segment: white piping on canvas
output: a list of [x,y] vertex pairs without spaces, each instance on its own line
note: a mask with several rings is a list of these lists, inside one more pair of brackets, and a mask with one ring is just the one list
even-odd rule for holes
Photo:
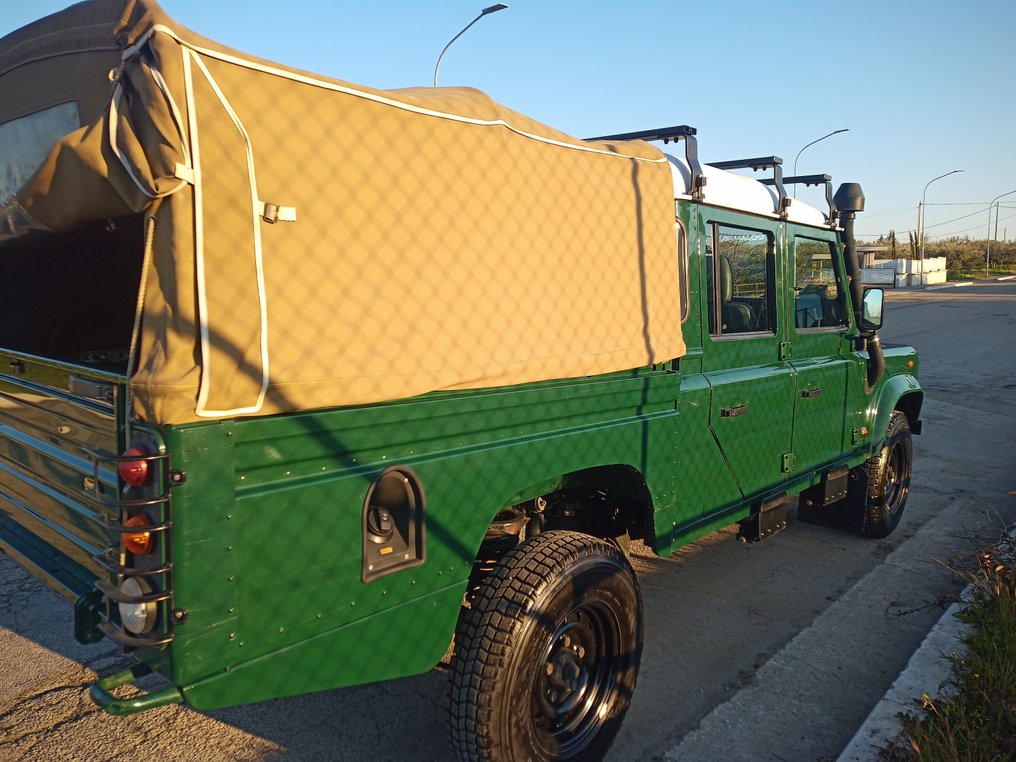
[[666,156],[654,159],[634,156],[607,151],[586,145],[579,145],[557,140],[525,131],[502,119],[488,120],[478,119],[416,106],[353,88],[299,74],[192,44],[183,40],[169,27],[157,23],[145,33],[135,45],[125,50],[122,56],[125,60],[133,55],[156,33],[165,34],[181,45],[202,55],[246,68],[324,89],[349,95],[422,115],[480,126],[501,126],[521,136],[535,141],[568,149],[611,157],[660,164],[667,162]]
[[[216,418],[259,412],[262,408],[269,384],[268,329],[266,295],[260,229],[260,204],[257,193],[252,144],[245,128],[198,54],[192,50],[183,49],[185,75],[190,121],[195,189],[195,237],[196,269],[202,365],[198,397],[195,413],[200,417]],[[208,317],[203,235],[204,229],[201,184],[201,173],[198,143],[197,120],[193,92],[192,58],[245,142],[255,256],[255,265],[260,314],[261,387],[256,403],[250,406],[221,410],[211,410],[207,406],[211,383],[211,344]]]

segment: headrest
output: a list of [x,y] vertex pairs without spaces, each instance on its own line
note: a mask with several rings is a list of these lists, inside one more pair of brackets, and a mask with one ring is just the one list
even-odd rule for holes
[[719,255],[719,271],[720,301],[725,304],[731,302],[733,298],[733,285],[732,270],[729,258],[725,255]]

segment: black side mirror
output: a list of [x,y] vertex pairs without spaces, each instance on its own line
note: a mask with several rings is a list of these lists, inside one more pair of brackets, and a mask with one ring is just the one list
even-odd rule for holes
[[862,333],[871,333],[877,331],[882,327],[883,320],[884,290],[880,288],[870,288],[865,290],[863,298],[862,317],[860,329]]

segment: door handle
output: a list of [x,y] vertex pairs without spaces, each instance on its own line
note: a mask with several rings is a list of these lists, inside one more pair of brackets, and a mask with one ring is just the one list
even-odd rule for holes
[[742,406],[721,408],[721,418],[727,418],[735,417],[748,413],[748,405],[740,405]]
[[816,388],[814,389],[806,389],[801,392],[801,396],[805,398],[812,398],[820,396],[822,393],[822,388]]

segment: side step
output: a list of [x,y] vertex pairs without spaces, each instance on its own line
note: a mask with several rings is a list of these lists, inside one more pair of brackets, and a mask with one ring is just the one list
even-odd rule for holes
[[737,537],[738,541],[744,544],[759,542],[768,538],[787,527],[787,508],[788,497],[785,493],[763,501],[760,509],[739,522],[740,528]]

